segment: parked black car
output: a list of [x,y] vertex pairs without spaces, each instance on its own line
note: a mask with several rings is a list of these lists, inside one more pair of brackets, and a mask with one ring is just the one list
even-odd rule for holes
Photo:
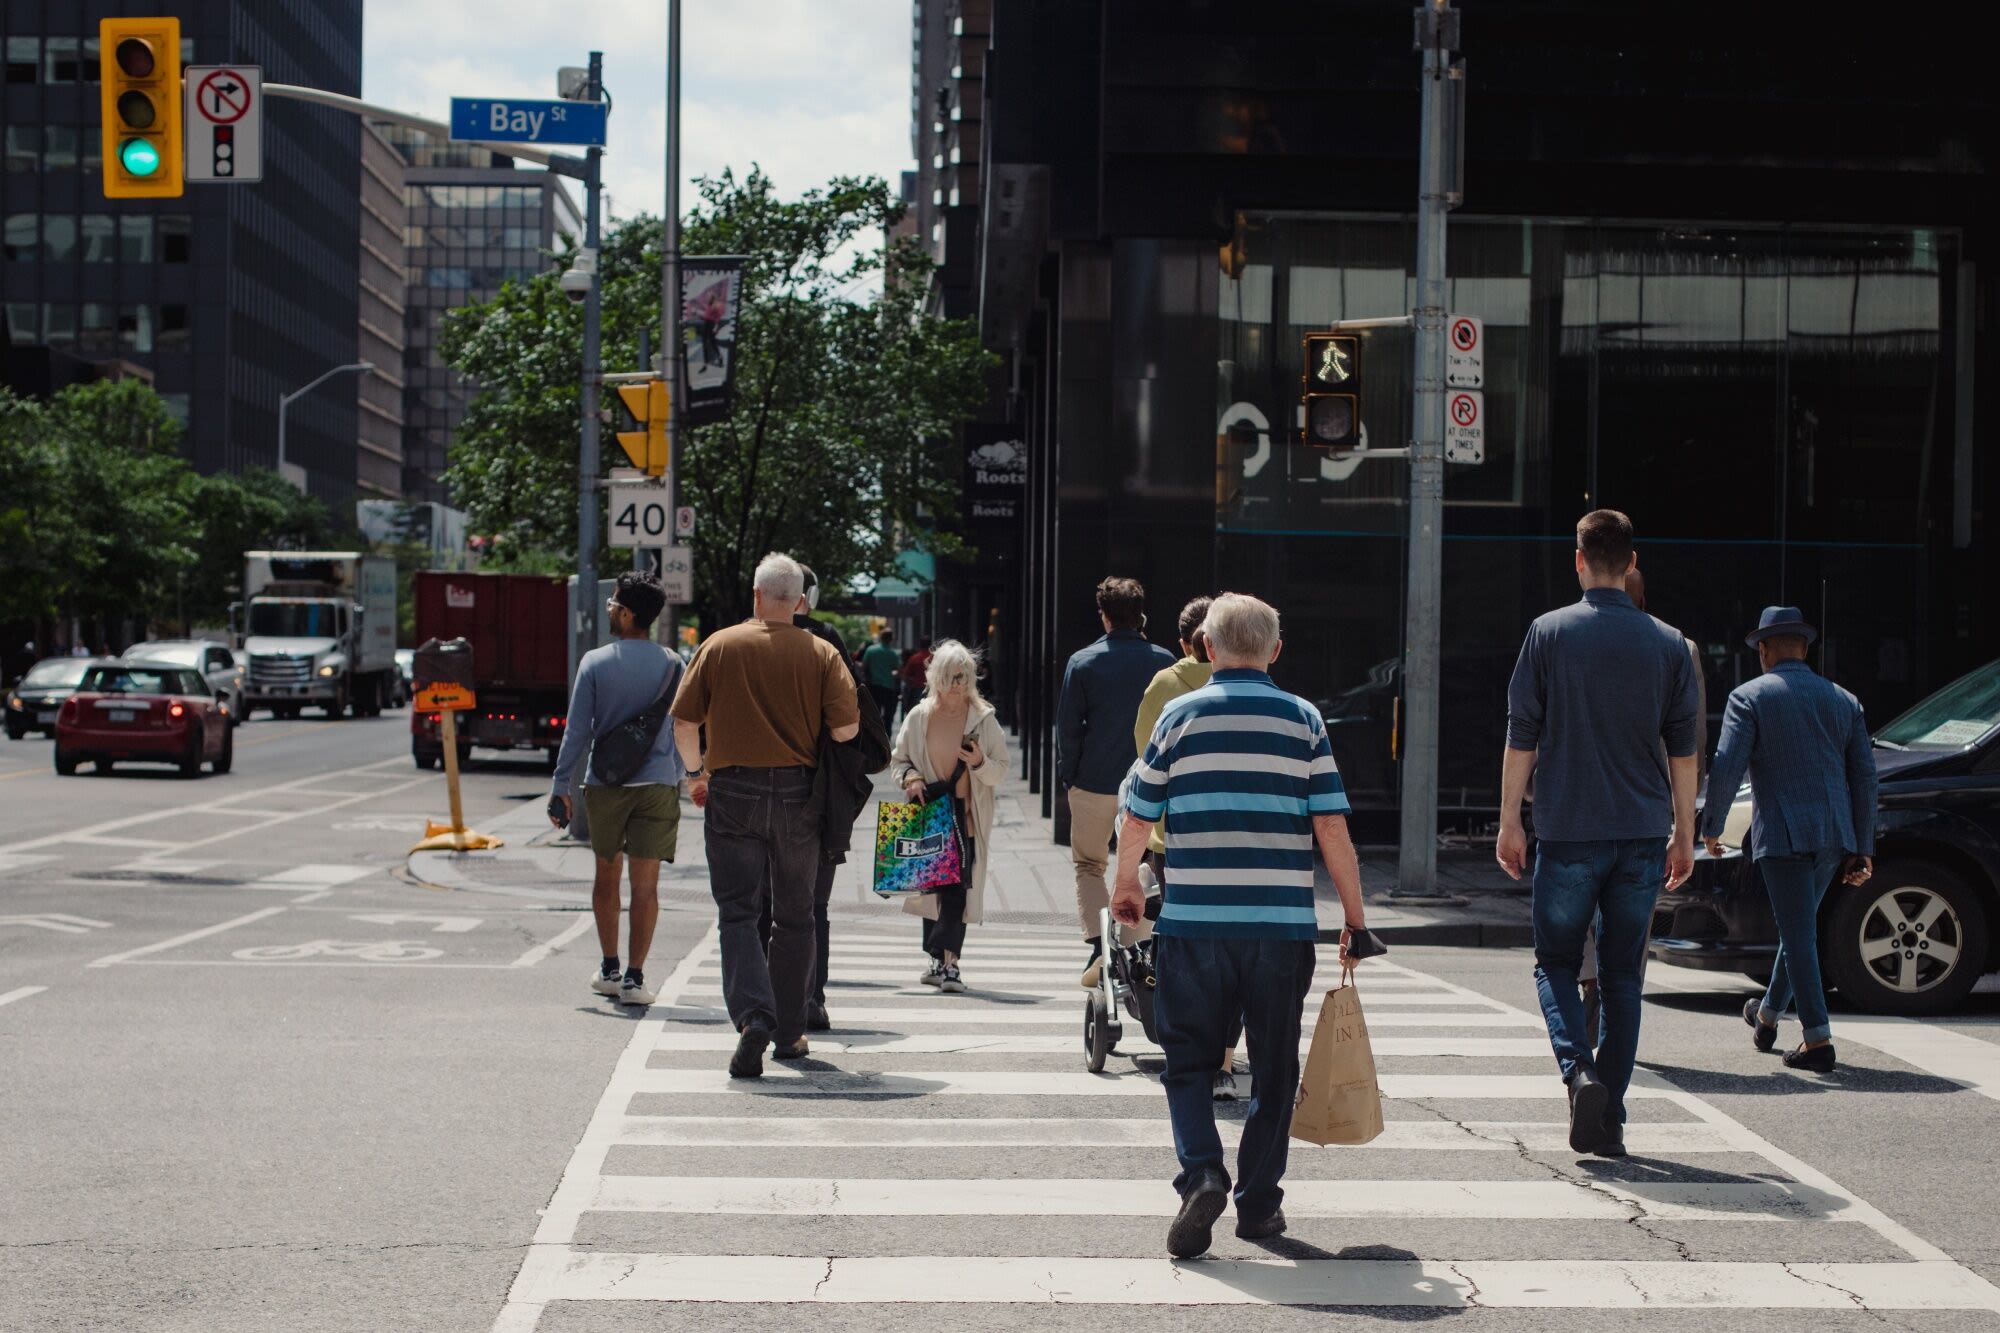
[[[1821,910],[1821,960],[1828,983],[1861,1011],[1905,1015],[1937,1014],[1958,1007],[1982,974],[2000,967],[1995,935],[2000,922],[2000,660],[1947,685],[1875,733],[1875,754],[1880,780],[1875,874],[1865,886],[1832,885]],[[1662,897],[1652,919],[1652,957],[1694,967],[1742,971],[1760,980],[1768,976],[1778,938],[1767,895],[1750,857],[1734,850],[1719,860],[1698,853],[1695,873],[1679,891]],[[1723,842],[1735,848],[1747,840],[1749,793],[1740,791]]]
[[39,660],[6,692],[4,728],[9,740],[20,740],[30,732],[54,733],[58,711],[63,701],[73,695],[88,668],[113,659],[97,657],[59,657]]

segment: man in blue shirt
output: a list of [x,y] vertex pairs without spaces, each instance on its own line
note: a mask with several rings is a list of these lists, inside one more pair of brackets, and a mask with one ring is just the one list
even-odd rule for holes
[[1106,873],[1120,787],[1137,754],[1132,731],[1141,701],[1155,674],[1176,662],[1172,652],[1145,640],[1145,590],[1135,578],[1106,577],[1096,588],[1096,603],[1105,634],[1073,655],[1066,666],[1057,712],[1056,735],[1056,778],[1066,794],[1079,919],[1091,955],[1081,982],[1086,989],[1097,985],[1101,948],[1099,917],[1108,903]]
[[[592,902],[603,957],[591,989],[627,1004],[651,1004],[656,992],[645,982],[643,970],[658,917],[658,882],[662,860],[674,860],[679,820],[679,789],[685,770],[664,720],[649,755],[636,774],[620,785],[607,784],[592,758],[584,790],[595,867]],[[663,697],[671,702],[684,668],[678,656],[650,639],[652,627],[665,605],[665,591],[655,576],[629,571],[621,574],[607,610],[616,641],[586,653],[579,664],[551,789],[567,811],[574,813],[573,785],[578,765],[589,746]],[[619,856],[627,857],[631,889],[629,965],[620,978],[618,955]]]
[[1319,711],[1273,684],[1267,669],[1281,650],[1278,613],[1256,598],[1227,592],[1215,600],[1201,628],[1216,668],[1209,684],[1167,703],[1132,779],[1120,840],[1114,918],[1136,926],[1145,907],[1137,870],[1155,824],[1165,824],[1165,888],[1155,936],[1155,1030],[1167,1060],[1163,1080],[1181,1171],[1175,1182],[1183,1203],[1168,1233],[1168,1250],[1179,1259],[1204,1253],[1231,1189],[1214,1120],[1211,1080],[1239,1014],[1249,1041],[1253,1091],[1241,1135],[1235,1196],[1238,1237],[1261,1240],[1285,1231],[1280,1183],[1287,1161],[1290,1120],[1298,1085],[1301,1009],[1314,972],[1317,919],[1314,903],[1315,862],[1326,864],[1346,913],[1340,953],[1345,961],[1350,932],[1365,926],[1357,859],[1343,818],[1350,808]]
[[[1752,852],[1772,905],[1781,940],[1765,997],[1746,1003],[1744,1015],[1759,1051],[1775,1046],[1777,1023],[1795,994],[1805,1043],[1784,1057],[1786,1066],[1826,1073],[1836,1066],[1817,953],[1818,908],[1837,873],[1848,884],[1864,884],[1872,873],[1878,783],[1871,740],[1862,706],[1852,694],[1817,675],[1804,658],[1817,633],[1796,607],[1767,607],[1746,643],[1757,651],[1764,674],[1738,687],[1729,697],[1701,829],[1711,854],[1722,854],[1720,836],[1740,781],[1747,771],[1753,792]],[[1911,930],[1919,936],[1927,927],[1918,921]]]
[[[1572,1150],[1623,1157],[1624,1095],[1634,1069],[1641,1018],[1641,973],[1652,912],[1659,890],[1685,881],[1693,862],[1697,688],[1693,660],[1682,634],[1640,610],[1624,590],[1625,577],[1636,567],[1631,520],[1618,511],[1599,509],[1579,520],[1574,565],[1584,598],[1538,618],[1528,632],[1510,686],[1497,861],[1517,881],[1527,867],[1522,802],[1532,774],[1538,849],[1532,882],[1537,987],[1550,1039],[1569,1094]],[[1604,1036],[1594,1052],[1588,1044],[1578,976],[1589,927],[1600,918],[1597,952]]]

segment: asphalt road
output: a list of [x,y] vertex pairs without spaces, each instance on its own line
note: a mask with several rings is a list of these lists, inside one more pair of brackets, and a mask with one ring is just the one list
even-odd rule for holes
[[[2000,1301],[1993,1145],[2000,1134],[2000,1009],[1989,996],[1950,1023],[1865,1026],[1836,1014],[1844,1069],[1827,1079],[1792,1074],[1750,1049],[1736,982],[1655,971],[1649,990],[1631,1160],[1580,1159],[1549,1139],[1562,1102],[1535,1020],[1525,951],[1401,949],[1362,977],[1390,1131],[1367,1149],[1293,1149],[1289,1236],[1256,1246],[1219,1229],[1214,1261],[1173,1267],[1161,1259],[1173,1158],[1137,1025],[1101,1080],[1083,1073],[1072,939],[1025,927],[975,928],[965,961],[973,995],[947,998],[917,987],[912,929],[869,915],[837,921],[833,1035],[801,1073],[730,1088],[708,913],[683,895],[669,901],[648,973],[667,988],[649,1014],[620,1010],[584,989],[596,955],[581,904],[423,887],[404,874],[404,852],[444,804],[442,777],[410,766],[405,713],[372,720],[245,724],[233,774],[184,782],[166,770],[56,779],[45,740],[0,744],[0,1329],[974,1329],[1289,1328],[1450,1319],[1475,1330],[1645,1327],[1791,1329],[1993,1329],[2000,1310],[1921,1307]],[[505,819],[547,790],[541,767],[480,763],[465,782],[472,824]]]

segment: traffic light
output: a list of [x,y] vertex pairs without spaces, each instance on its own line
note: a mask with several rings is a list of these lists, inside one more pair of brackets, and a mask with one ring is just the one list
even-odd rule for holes
[[100,27],[103,186],[106,198],[175,198],[183,194],[182,98],[179,19],[170,17],[101,20]]
[[638,429],[617,432],[616,439],[633,466],[653,476],[663,476],[670,464],[666,436],[670,404],[669,388],[663,381],[657,379],[641,383],[616,385],[618,394]]
[[1361,431],[1360,396],[1360,341],[1357,336],[1325,333],[1307,335],[1303,342],[1302,401],[1303,410],[1302,443],[1329,450],[1337,457],[1359,447]]

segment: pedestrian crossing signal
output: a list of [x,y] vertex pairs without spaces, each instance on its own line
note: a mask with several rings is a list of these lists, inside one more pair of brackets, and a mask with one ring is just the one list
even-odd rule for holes
[[662,380],[653,380],[636,384],[621,384],[616,386],[619,398],[638,429],[617,432],[616,439],[632,466],[656,477],[664,475],[670,465],[666,435],[670,404],[670,390]]
[[1359,447],[1361,428],[1360,401],[1360,339],[1353,335],[1324,333],[1307,335],[1302,346],[1302,443],[1329,450],[1337,458]]
[[183,194],[182,105],[179,19],[171,17],[104,19],[100,23],[101,138],[104,194],[107,198],[176,198]]

